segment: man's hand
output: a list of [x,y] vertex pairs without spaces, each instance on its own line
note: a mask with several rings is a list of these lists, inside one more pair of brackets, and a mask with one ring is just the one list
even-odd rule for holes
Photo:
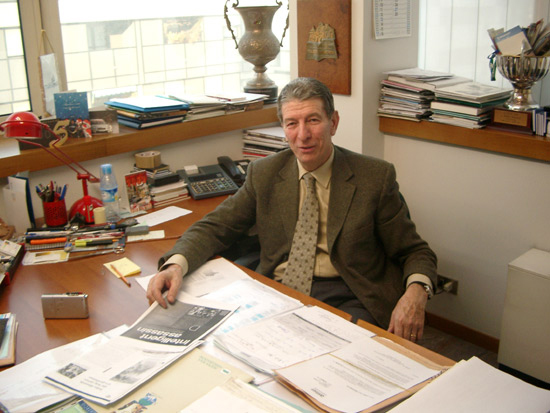
[[420,284],[414,283],[409,285],[405,292],[398,302],[392,313],[388,331],[413,342],[421,339],[423,334],[425,314],[425,309],[428,297],[426,292]]
[[156,300],[162,308],[167,308],[166,301],[162,295],[165,290],[168,290],[166,298],[170,304],[174,303],[182,283],[183,272],[181,267],[176,264],[171,264],[163,270],[157,273],[149,282],[147,290],[147,297],[150,305]]

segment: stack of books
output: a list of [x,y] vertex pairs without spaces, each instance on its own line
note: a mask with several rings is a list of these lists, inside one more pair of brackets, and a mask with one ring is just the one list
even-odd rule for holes
[[16,316],[12,313],[7,313],[5,314],[0,314],[0,366],[7,366],[15,363],[15,346],[17,326]]
[[153,207],[157,208],[177,202],[190,197],[188,191],[187,184],[182,180],[166,185],[151,187],[150,192],[152,197],[152,201]]
[[188,104],[177,100],[156,96],[140,96],[142,97],[119,98],[105,102],[105,105],[116,110],[118,122],[123,125],[138,129],[142,129],[172,123],[182,122],[185,118],[189,108]]
[[380,101],[379,107],[377,112],[378,116],[396,118],[417,121],[427,118],[430,114],[430,103],[434,98],[434,94],[432,91],[388,80],[382,80],[381,84]]
[[460,77],[447,73],[431,71],[418,68],[405,69],[387,72],[387,79],[381,81],[381,86],[380,103],[377,116],[397,118],[416,121],[427,119],[430,115],[430,104],[435,98],[435,90],[441,87],[467,82],[468,79]]
[[548,127],[549,121],[548,115],[550,111],[550,107],[546,106],[548,107],[538,108],[532,110],[532,129],[535,134],[541,136],[550,136]]
[[243,137],[243,158],[251,160],[268,156],[288,148],[288,143],[285,137],[282,126],[251,129],[244,130]]
[[441,88],[435,89],[435,100],[431,104],[431,108],[432,114],[429,118],[435,122],[448,124],[473,129],[483,128],[491,122],[492,116],[492,111],[497,107],[501,106],[510,96],[511,90],[487,85],[471,81]]

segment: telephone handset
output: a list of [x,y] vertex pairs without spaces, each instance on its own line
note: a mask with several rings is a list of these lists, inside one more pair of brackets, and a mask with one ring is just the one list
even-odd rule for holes
[[227,174],[239,187],[243,185],[246,178],[246,174],[248,165],[250,161],[246,160],[233,161],[230,157],[226,156],[221,156],[217,158],[219,164],[222,168]]

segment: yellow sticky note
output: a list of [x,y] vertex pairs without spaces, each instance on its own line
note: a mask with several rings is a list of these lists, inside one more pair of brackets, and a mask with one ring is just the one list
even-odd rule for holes
[[125,257],[124,258],[103,264],[106,268],[118,277],[120,276],[113,270],[113,266],[120,274],[125,277],[135,275],[141,273],[141,268],[136,264],[129,259]]

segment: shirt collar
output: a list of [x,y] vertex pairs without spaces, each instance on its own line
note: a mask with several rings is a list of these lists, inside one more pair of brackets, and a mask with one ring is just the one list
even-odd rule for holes
[[[332,173],[332,169],[334,158],[335,151],[333,146],[331,154],[327,161],[314,171],[311,171],[317,182],[325,188],[328,188]],[[298,171],[298,176],[299,180],[308,172],[301,164],[297,159]]]

